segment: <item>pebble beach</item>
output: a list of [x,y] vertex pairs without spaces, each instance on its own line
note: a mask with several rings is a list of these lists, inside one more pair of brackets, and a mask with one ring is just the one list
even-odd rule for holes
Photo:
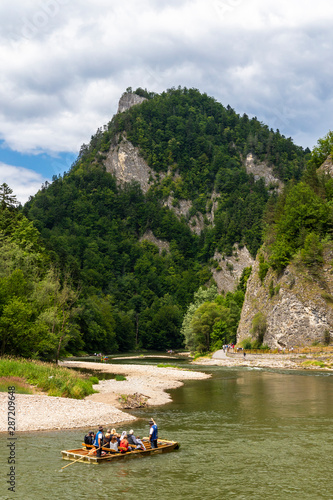
[[[85,362],[67,361],[60,364],[69,368],[74,367],[102,370],[110,373],[123,374],[127,379],[119,382],[114,379],[101,381],[93,387],[99,392],[89,396],[84,400],[56,397],[41,395],[16,394],[15,398],[16,412],[16,432],[38,431],[45,430],[59,430],[79,428],[94,428],[99,425],[112,426],[122,423],[130,422],[137,419],[129,413],[119,409],[119,395],[130,395],[137,393],[145,396],[149,406],[162,405],[171,401],[171,396],[164,391],[181,386],[185,380],[209,378],[209,374],[174,368],[161,368],[149,365],[115,365]],[[7,412],[2,411],[0,415],[0,432],[7,432]],[[7,393],[0,393],[0,404],[2,408],[6,408],[7,402]]]

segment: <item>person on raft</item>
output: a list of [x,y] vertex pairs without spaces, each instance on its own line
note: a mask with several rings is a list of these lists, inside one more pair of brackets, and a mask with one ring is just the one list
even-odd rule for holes
[[93,431],[89,431],[89,433],[84,436],[84,444],[91,445],[93,445],[94,441],[94,439],[95,435]]
[[117,438],[114,434],[111,438],[110,445],[110,449],[116,452],[118,452],[118,443]]
[[93,443],[96,449],[96,453],[97,457],[101,457],[102,451],[101,447],[103,446],[104,437],[103,430],[103,426],[99,426],[99,429],[95,437],[94,443]]
[[131,429],[127,435],[127,438],[129,445],[134,446],[135,446],[135,449],[139,449],[146,450],[146,449],[143,443],[139,437],[140,436],[134,436],[134,431],[132,430]]
[[158,429],[155,421],[151,418],[149,422],[150,428],[149,439],[151,444],[151,448],[156,448],[158,447],[157,443],[158,437]]
[[125,431],[122,434],[120,443],[119,447],[119,451],[122,453],[125,453],[132,450],[132,449],[129,445],[129,443],[127,439],[127,435]]

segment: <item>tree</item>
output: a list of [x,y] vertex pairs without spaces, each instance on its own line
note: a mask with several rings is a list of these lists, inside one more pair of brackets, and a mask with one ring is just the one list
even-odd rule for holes
[[0,187],[0,201],[1,207],[2,209],[9,208],[13,208],[17,206],[19,204],[17,200],[15,195],[13,195],[13,190],[5,183],[3,183]]
[[187,311],[184,317],[181,329],[181,332],[184,337],[186,347],[192,351],[195,351],[196,341],[194,336],[194,332],[191,326],[191,322],[194,315],[199,306],[205,302],[214,300],[214,298],[218,295],[217,288],[214,284],[208,289],[201,287],[199,289],[194,295],[194,299],[192,303],[188,306]]
[[[224,307],[213,302],[204,302],[195,312],[192,318],[190,325],[193,331],[196,347],[199,352],[209,351],[211,346],[211,336],[217,322],[218,322],[227,316],[229,311]],[[215,330],[216,334],[217,330]]]
[[311,155],[311,161],[315,164],[317,169],[325,161],[327,157],[333,153],[333,132],[329,131],[323,138],[318,139],[317,144],[313,149]]

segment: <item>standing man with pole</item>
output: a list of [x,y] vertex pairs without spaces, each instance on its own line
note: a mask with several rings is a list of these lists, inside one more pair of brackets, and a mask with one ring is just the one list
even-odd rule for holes
[[151,444],[151,448],[157,448],[158,430],[157,426],[154,420],[151,418],[149,422],[150,428],[149,439]]
[[104,437],[103,430],[103,426],[99,426],[99,429],[95,437],[94,445],[97,449],[96,453],[97,457],[101,457],[102,450],[101,448],[103,445]]

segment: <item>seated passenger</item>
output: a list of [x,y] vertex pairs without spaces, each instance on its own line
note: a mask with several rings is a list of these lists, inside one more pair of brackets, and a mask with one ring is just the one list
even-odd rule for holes
[[122,438],[120,442],[119,449],[120,452],[124,453],[130,451],[131,451],[131,449],[128,442],[126,433],[123,432],[122,434]]
[[114,435],[113,435],[110,442],[110,449],[116,452],[118,452],[118,446],[117,437]]
[[107,446],[107,448],[109,444],[111,439],[111,433],[110,429],[107,429],[107,431],[104,437],[104,441],[103,446]]
[[144,450],[146,449],[139,437],[134,436],[134,431],[132,430],[130,430],[127,437],[129,445],[131,445],[135,446],[136,449],[140,449]]
[[89,433],[84,436],[84,444],[91,445],[93,445],[94,439],[94,433],[93,431],[89,431]]
[[114,428],[112,429],[111,430],[110,440],[111,440],[113,435],[114,436],[117,438],[118,447],[120,443],[120,438],[119,433],[118,435],[115,428]]

